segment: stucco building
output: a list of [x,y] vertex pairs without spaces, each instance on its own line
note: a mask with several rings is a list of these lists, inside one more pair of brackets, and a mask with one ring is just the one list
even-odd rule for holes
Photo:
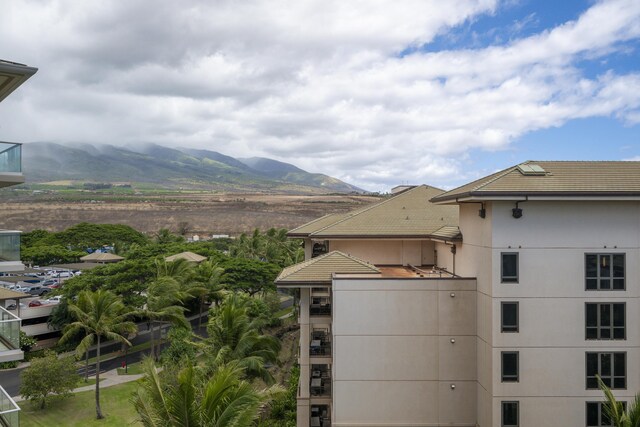
[[621,401],[630,401],[640,389],[640,334],[633,326],[639,324],[640,162],[525,162],[448,192],[424,186],[406,188],[380,203],[345,214],[326,216],[289,232],[291,236],[305,239],[306,262],[285,269],[277,279],[278,287],[300,289],[300,356],[301,376],[298,399],[298,425],[373,426],[607,426],[601,411],[602,394],[594,377],[599,374]]

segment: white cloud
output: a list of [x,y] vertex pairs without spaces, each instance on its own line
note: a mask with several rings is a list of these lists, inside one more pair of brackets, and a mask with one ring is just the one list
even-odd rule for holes
[[614,70],[589,78],[576,66],[581,59],[603,59],[613,51],[627,49],[624,42],[640,39],[640,4],[635,0],[598,1],[574,21],[501,46],[423,53],[419,51],[400,58],[399,53],[409,46],[418,47],[456,26],[481,15],[501,12],[494,0],[331,1],[260,0],[207,2],[185,1],[178,10],[173,2],[155,1],[124,2],[38,1],[14,2],[0,18],[0,38],[13,41],[3,56],[40,67],[38,75],[0,106],[0,139],[66,141],[129,144],[155,142],[167,145],[206,148],[237,156],[263,155],[291,162],[307,170],[324,172],[375,191],[403,181],[436,183],[461,174],[461,164],[471,150],[501,150],[527,132],[561,125],[570,119],[611,115],[630,125],[640,123],[640,70],[619,75]]

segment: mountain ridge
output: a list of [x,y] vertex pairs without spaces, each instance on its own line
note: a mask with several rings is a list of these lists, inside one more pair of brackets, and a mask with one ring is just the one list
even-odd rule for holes
[[150,143],[130,148],[108,145],[81,144],[69,145],[47,142],[31,142],[23,145],[23,169],[28,183],[42,183],[66,180],[96,182],[135,182],[170,188],[208,189],[217,191],[309,192],[365,192],[359,188],[324,174],[307,172],[291,164],[261,157],[243,158],[238,159],[215,151],[189,148],[172,148]]

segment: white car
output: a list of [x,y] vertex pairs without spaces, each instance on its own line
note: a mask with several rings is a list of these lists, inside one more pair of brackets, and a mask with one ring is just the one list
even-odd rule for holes
[[61,302],[63,298],[64,297],[60,295],[49,298],[44,302],[49,303],[57,304]]

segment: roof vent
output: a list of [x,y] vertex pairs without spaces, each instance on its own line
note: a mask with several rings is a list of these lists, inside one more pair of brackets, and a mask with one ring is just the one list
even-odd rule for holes
[[522,163],[524,164],[519,164],[517,167],[521,174],[527,176],[542,176],[546,175],[546,171],[540,166],[536,164],[532,164]]

